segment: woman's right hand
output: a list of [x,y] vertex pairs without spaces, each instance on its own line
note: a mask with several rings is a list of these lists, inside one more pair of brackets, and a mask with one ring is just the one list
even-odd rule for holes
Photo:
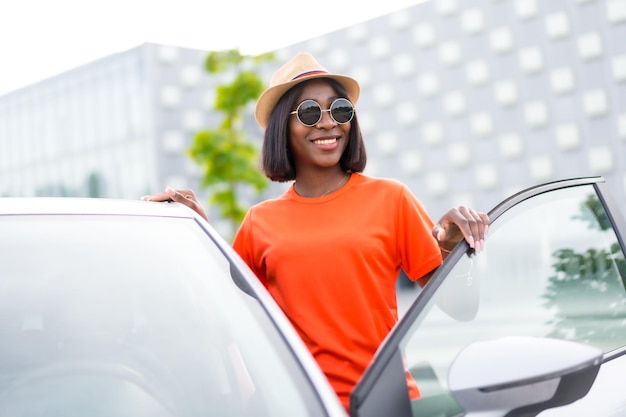
[[175,190],[169,187],[166,187],[165,192],[160,194],[143,196],[141,200],[159,202],[170,201],[174,201],[185,205],[196,212],[206,220],[209,221],[204,209],[200,203],[192,190]]

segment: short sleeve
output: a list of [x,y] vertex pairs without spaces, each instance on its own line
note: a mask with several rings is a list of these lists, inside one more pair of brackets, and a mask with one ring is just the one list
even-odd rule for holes
[[441,265],[442,257],[436,240],[432,235],[434,223],[419,200],[407,187],[403,186],[401,190],[398,214],[398,246],[400,253],[400,264],[407,276],[412,280],[417,280]]
[[259,266],[255,260],[254,244],[253,233],[252,234],[253,223],[252,219],[253,215],[253,209],[251,208],[246,214],[233,240],[233,248],[251,269],[263,284],[267,287],[267,283],[264,278],[264,274],[260,271]]

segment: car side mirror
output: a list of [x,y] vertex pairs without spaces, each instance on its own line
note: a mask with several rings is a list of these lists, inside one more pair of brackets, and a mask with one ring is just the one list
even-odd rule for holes
[[574,342],[555,339],[524,337],[506,337],[497,339],[474,342],[462,350],[453,362],[448,375],[449,389],[453,397],[466,412],[465,417],[518,416],[531,417],[546,409],[569,404],[585,396],[591,387],[599,370],[603,354],[600,349]]

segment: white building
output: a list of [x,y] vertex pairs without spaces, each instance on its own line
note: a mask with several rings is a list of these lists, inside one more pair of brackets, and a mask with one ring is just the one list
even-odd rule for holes
[[[603,175],[626,214],[626,4],[626,0],[433,0],[276,51],[280,59],[262,70],[267,82],[273,70],[298,51],[309,51],[330,70],[351,75],[361,81],[362,93],[357,109],[368,149],[368,174],[397,178],[407,183],[435,218],[454,205],[466,204],[485,211],[513,192],[541,182],[571,177]],[[198,169],[185,153],[195,133],[220,119],[212,111],[213,87],[219,82],[202,70],[206,52],[159,45],[145,45],[124,53],[111,56],[0,98],[0,195],[80,195],[133,198],[171,186],[199,189]],[[253,141],[262,138],[250,112],[247,124]],[[275,195],[284,185],[275,185],[266,194]]]

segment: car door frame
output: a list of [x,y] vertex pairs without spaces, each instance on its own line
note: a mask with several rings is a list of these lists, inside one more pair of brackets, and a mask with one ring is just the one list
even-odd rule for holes
[[[401,320],[395,325],[377,351],[373,361],[364,373],[351,395],[351,417],[375,417],[383,415],[392,415],[396,417],[412,416],[410,401],[406,392],[406,381],[397,376],[405,374],[401,349],[399,345],[435,292],[442,284],[459,259],[466,254],[470,255],[474,252],[464,240],[459,242],[439,268],[435,272],[429,282],[420,292]],[[487,213],[493,223],[506,211],[522,202],[538,195],[566,188],[584,185],[592,185],[605,210],[623,253],[626,253],[626,221],[602,176],[594,176],[559,180],[545,183],[525,189],[507,198]],[[621,350],[604,356],[604,362],[626,354],[626,350]]]

